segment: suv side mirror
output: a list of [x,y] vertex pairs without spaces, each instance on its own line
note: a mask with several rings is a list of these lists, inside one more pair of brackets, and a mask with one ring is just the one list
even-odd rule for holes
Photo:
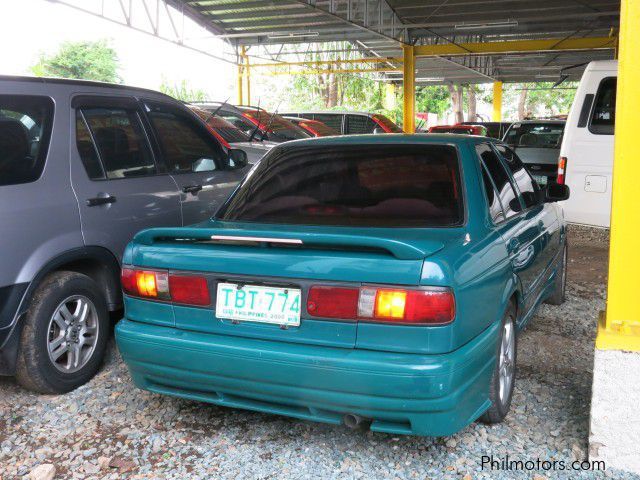
[[567,200],[570,196],[570,189],[567,185],[563,184],[559,184],[554,182],[550,182],[547,186],[545,190],[545,202],[549,203]]
[[245,151],[238,149],[229,149],[227,159],[227,169],[231,170],[235,170],[243,168],[247,166],[248,162],[247,155]]

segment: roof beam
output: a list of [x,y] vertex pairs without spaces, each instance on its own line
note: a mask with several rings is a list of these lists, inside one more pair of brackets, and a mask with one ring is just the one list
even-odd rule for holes
[[570,38],[564,39],[560,38],[537,40],[522,40],[491,42],[477,42],[453,44],[420,45],[415,47],[415,55],[424,57],[435,56],[485,55],[525,52],[568,51],[607,49],[615,48],[616,39],[612,37],[587,37],[585,38]]

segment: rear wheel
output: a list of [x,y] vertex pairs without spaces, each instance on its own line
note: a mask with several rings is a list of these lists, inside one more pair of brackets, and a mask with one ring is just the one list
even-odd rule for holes
[[515,309],[511,305],[502,320],[500,336],[498,343],[496,363],[491,379],[489,397],[492,403],[491,407],[486,411],[480,419],[483,423],[494,424],[502,422],[509,411],[512,399],[515,381],[516,360],[517,350],[517,342],[515,322]]
[[109,321],[107,306],[98,285],[88,276],[74,272],[56,272],[49,275],[38,288],[27,311],[19,349],[16,376],[19,383],[25,387],[41,393],[64,393],[72,390],[85,383],[94,376],[101,364],[109,333]]
[[560,305],[564,303],[565,299],[567,276],[567,271],[568,249],[567,245],[565,244],[562,254],[562,258],[559,265],[556,277],[554,281],[554,289],[552,295],[547,298],[545,302],[552,305]]

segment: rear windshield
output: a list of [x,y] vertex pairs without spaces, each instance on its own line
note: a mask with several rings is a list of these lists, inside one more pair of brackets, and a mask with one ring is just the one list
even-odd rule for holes
[[560,148],[565,125],[564,123],[555,124],[543,123],[515,123],[510,128],[504,138],[504,142],[514,147],[521,148]]
[[43,97],[12,95],[0,95],[0,185],[11,185],[32,182],[39,178],[43,170],[48,147],[53,115],[53,103],[50,98]]
[[384,128],[386,132],[393,133],[403,133],[403,130],[397,126],[394,122],[387,117],[383,115],[378,114],[374,114],[372,117],[374,121]]
[[257,111],[245,111],[244,115],[253,120],[259,122],[261,129],[268,129],[268,137],[270,140],[274,140],[282,142],[286,141],[307,138],[311,137],[305,131],[291,122],[278,115],[275,115],[263,110]]
[[256,167],[217,216],[221,220],[271,223],[340,226],[411,227],[452,226],[462,223],[463,216],[457,152],[454,147],[445,145],[402,146],[398,145],[341,145],[337,146],[307,146],[272,150]]

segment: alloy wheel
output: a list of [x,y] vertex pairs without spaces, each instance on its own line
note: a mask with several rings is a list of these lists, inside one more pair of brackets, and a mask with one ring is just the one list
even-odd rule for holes
[[502,405],[506,406],[508,402],[515,374],[515,335],[513,323],[509,318],[503,326],[499,363],[499,398]]

